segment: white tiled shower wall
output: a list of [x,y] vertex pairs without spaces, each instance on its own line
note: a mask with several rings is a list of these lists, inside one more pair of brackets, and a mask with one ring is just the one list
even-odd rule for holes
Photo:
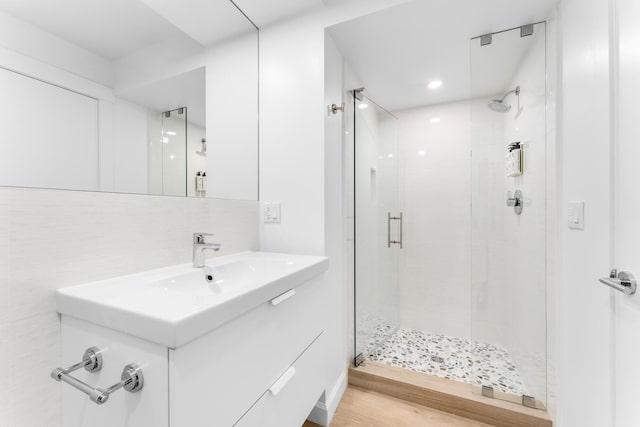
[[59,320],[55,310],[55,290],[59,288],[173,264],[189,262],[191,258],[192,233],[198,231],[215,233],[214,240],[223,244],[221,255],[259,248],[258,223],[259,211],[257,202],[210,199],[198,199],[103,193],[0,188],[0,366],[4,367],[0,380],[0,425],[26,427],[59,426],[59,385],[49,377],[49,371],[62,364],[70,364],[76,361],[61,361],[59,357]]
[[470,111],[469,102],[465,101],[404,110],[395,113],[399,118],[399,151],[402,159],[400,172],[404,214],[404,247],[401,253],[400,284],[400,327],[470,339],[471,331],[470,282],[471,278],[470,259],[471,246],[470,220],[470,133],[469,129]]

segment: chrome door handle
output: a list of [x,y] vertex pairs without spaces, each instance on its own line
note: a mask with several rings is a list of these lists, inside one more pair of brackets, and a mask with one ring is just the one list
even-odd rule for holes
[[[388,248],[390,248],[392,244],[399,244],[401,250],[403,247],[403,214],[401,211],[399,217],[392,216],[390,211],[388,213],[388,222],[387,220],[388,231],[387,235],[388,239]],[[391,240],[391,220],[400,220],[399,226],[400,224],[399,235],[399,241]]]
[[622,292],[627,295],[632,295],[636,293],[637,287],[637,281],[635,277],[632,273],[624,271],[620,271],[619,274],[616,269],[612,270],[609,278],[600,278],[599,281],[604,284],[614,289]]

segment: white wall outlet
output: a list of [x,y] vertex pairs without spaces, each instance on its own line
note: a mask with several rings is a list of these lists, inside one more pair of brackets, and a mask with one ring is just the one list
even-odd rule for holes
[[568,204],[568,215],[567,219],[569,228],[574,229],[584,230],[584,201],[569,201]]
[[264,217],[264,223],[281,223],[281,203],[265,203],[263,207]]

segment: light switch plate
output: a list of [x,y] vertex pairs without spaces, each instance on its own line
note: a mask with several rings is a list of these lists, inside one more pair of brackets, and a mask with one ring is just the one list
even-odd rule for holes
[[263,205],[264,219],[264,223],[281,223],[281,203],[266,203]]
[[568,211],[567,223],[569,228],[574,229],[584,230],[584,201],[569,201],[568,204]]

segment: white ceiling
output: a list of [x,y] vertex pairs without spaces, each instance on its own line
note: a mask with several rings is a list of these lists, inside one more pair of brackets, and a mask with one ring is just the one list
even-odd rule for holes
[[125,56],[140,49],[181,34],[180,30],[138,0],[0,0],[0,8],[12,15],[72,43],[107,59],[112,60]]
[[[470,98],[470,39],[478,36],[545,20],[556,0],[415,0],[408,3],[331,27],[329,31],[343,54],[361,80],[366,89],[365,93],[385,108],[392,111],[419,106],[462,100]],[[439,78],[445,83],[440,89],[429,91],[426,86],[428,82]],[[509,69],[508,60],[519,61],[515,56],[506,55],[504,70]]]
[[225,39],[232,38],[247,32],[255,31],[255,27],[237,8],[233,3],[227,0],[182,0],[178,1],[172,0],[141,0],[148,6],[202,45],[207,46]]
[[273,23],[304,12],[324,4],[322,0],[234,0],[236,5],[259,27],[263,27]]
[[[330,31],[340,48],[362,80],[368,95],[386,108],[393,110],[469,98],[469,38],[544,20],[555,0],[415,0],[408,3],[332,27]],[[141,49],[168,39],[188,37],[205,46],[255,29],[230,0],[81,0],[0,0],[0,9],[109,60],[121,58]],[[351,0],[234,0],[236,5],[259,27],[320,7]],[[444,85],[440,90],[429,92],[424,88],[431,79],[443,79]]]
[[143,48],[174,38],[189,36],[203,47],[251,31],[256,31],[252,23],[228,0],[181,0],[177,2],[173,0],[0,0],[0,8],[9,14],[109,60],[115,60],[126,56]]
[[203,67],[164,80],[153,82],[117,95],[138,104],[160,112],[173,110],[182,107],[187,106],[188,121],[206,128],[205,102],[206,84],[206,71]]

